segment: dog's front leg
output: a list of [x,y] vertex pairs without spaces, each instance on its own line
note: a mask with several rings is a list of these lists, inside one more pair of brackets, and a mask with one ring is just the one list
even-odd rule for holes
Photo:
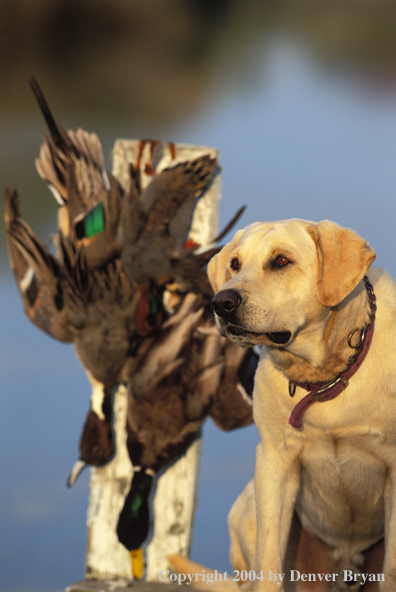
[[256,449],[255,489],[257,513],[257,526],[256,559],[255,567],[256,579],[253,588],[254,592],[280,591],[284,590],[284,580],[286,576],[283,572],[284,560],[296,498],[300,483],[300,466],[297,450],[280,450],[270,446],[265,448],[261,442]]

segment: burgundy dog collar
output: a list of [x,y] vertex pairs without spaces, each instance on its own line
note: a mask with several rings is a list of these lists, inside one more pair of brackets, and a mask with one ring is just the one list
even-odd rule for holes
[[326,383],[300,383],[293,381],[289,381],[289,392],[292,397],[297,386],[298,386],[310,391],[294,408],[290,416],[288,423],[296,428],[302,428],[302,419],[305,412],[314,402],[325,402],[338,396],[348,385],[349,380],[355,373],[364,361],[370,347],[374,330],[374,323],[376,307],[376,298],[371,284],[366,276],[363,277],[368,296],[371,311],[368,325],[361,330],[359,342],[356,346],[352,345],[351,341],[358,329],[354,329],[350,334],[348,340],[349,346],[355,349],[355,353],[350,356],[346,370],[333,380]]

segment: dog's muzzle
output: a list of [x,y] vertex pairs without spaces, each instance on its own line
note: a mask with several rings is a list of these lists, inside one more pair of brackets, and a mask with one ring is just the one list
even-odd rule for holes
[[215,295],[211,302],[212,307],[216,314],[220,317],[226,317],[235,311],[242,302],[242,298],[240,294],[235,290],[231,289],[227,289],[219,292]]
[[212,307],[218,317],[220,317],[225,320],[221,324],[226,333],[220,331],[221,334],[230,338],[239,338],[249,336],[256,340],[260,335],[265,335],[271,343],[278,345],[284,345],[290,341],[292,335],[290,331],[271,332],[263,333],[256,333],[245,328],[238,323],[236,317],[237,310],[242,302],[242,296],[235,289],[227,289],[218,292],[211,301]]

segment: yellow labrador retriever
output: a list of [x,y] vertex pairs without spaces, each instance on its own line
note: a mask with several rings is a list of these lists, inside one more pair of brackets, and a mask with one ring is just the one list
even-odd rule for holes
[[255,485],[250,484],[235,504],[230,517],[233,568],[254,570],[253,589],[261,592],[314,589],[303,583],[302,575],[296,585],[297,574],[285,573],[285,557],[294,511],[308,535],[320,538],[336,560],[337,572],[323,589],[353,589],[373,580],[373,574],[365,573],[362,553],[385,536],[385,557],[381,573],[374,574],[380,592],[394,592],[396,588],[396,286],[388,274],[380,270],[368,270],[376,255],[368,244],[354,232],[327,221],[316,223],[293,219],[279,222],[255,223],[240,231],[209,264],[209,278],[216,293],[212,301],[218,332],[244,347],[262,345],[254,392],[254,417],[261,441],[256,450]]

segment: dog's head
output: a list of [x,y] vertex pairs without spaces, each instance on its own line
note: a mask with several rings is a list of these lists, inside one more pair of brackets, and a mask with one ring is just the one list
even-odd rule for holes
[[329,221],[314,223],[294,219],[280,222],[255,223],[237,233],[232,241],[225,246],[209,263],[208,274],[215,293],[212,303],[219,332],[242,346],[261,344],[284,347],[292,341],[297,332],[309,324],[314,331],[315,324],[327,314],[330,308],[340,304],[358,284],[375,258],[375,253],[366,242],[354,232]]

